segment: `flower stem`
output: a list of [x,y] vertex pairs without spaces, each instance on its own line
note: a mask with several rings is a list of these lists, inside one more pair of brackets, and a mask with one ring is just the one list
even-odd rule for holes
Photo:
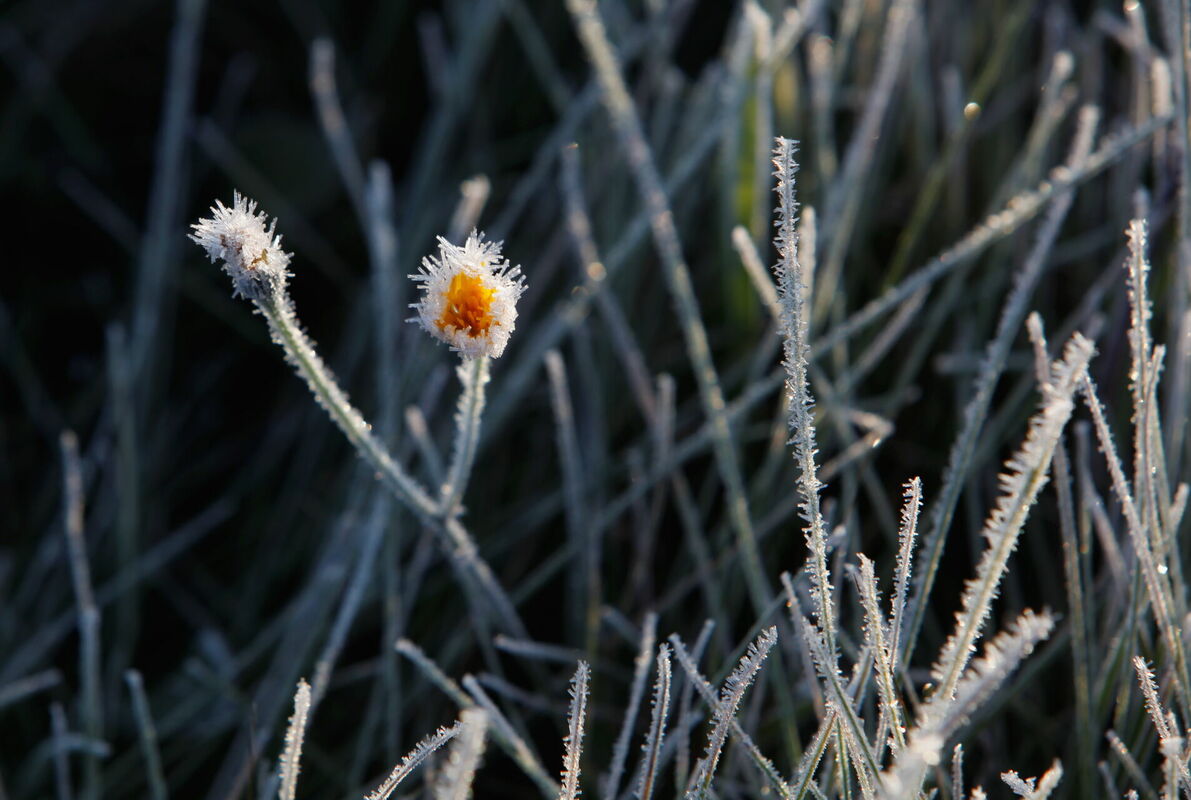
[[[285,350],[288,359],[308,385],[320,405],[325,409],[360,455],[376,469],[379,479],[428,526],[437,534],[466,588],[476,592],[471,602],[483,605],[500,628],[516,636],[528,638],[514,605],[479,552],[472,537],[456,518],[443,516],[443,508],[408,474],[371,432],[371,427],[350,403],[298,324],[289,298],[282,287],[251,297],[267,321],[274,340]],[[487,364],[475,368],[480,371],[473,382],[481,387],[468,447],[467,468],[460,473],[465,479],[473,459],[480,412],[483,405],[482,385],[487,379]]]
[[458,513],[459,505],[468,483],[478,444],[481,420],[486,397],[485,387],[489,379],[489,357],[482,356],[475,358],[464,358],[458,370],[463,392],[460,398],[456,415],[456,432],[453,456],[442,490],[440,510],[442,515],[448,517]]
[[253,298],[268,323],[274,340],[285,350],[288,359],[308,385],[311,391],[361,456],[377,470],[380,477],[398,497],[420,516],[435,517],[438,509],[437,505],[420,485],[403,470],[371,432],[371,427],[351,404],[297,322],[288,296],[282,288]]

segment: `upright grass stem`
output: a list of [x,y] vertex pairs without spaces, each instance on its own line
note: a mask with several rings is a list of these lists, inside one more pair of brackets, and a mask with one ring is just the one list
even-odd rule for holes
[[61,433],[60,444],[62,461],[64,522],[77,609],[80,639],[79,656],[79,672],[82,685],[79,713],[84,731],[93,745],[86,754],[83,788],[83,800],[96,800],[100,795],[100,766],[96,748],[103,735],[103,716],[101,691],[100,614],[93,590],[84,531],[84,513],[83,480],[76,435],[71,431]]
[[458,369],[462,390],[456,414],[456,430],[453,454],[443,489],[443,496],[440,503],[441,513],[447,516],[457,515],[473,467],[478,446],[482,414],[486,398],[486,385],[489,380],[489,357],[482,356],[477,358],[464,358]]

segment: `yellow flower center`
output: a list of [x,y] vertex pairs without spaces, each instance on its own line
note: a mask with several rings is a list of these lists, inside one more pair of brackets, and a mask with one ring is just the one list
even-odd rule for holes
[[474,337],[486,334],[491,324],[500,324],[492,319],[490,309],[495,290],[485,286],[482,278],[464,273],[459,273],[453,276],[446,293],[446,304],[442,316],[435,322],[441,331],[448,326],[467,331],[469,336]]

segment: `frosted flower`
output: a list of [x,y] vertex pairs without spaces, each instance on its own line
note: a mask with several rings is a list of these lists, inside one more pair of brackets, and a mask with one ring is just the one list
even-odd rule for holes
[[500,255],[500,243],[484,241],[481,234],[473,231],[461,247],[439,237],[439,255],[424,257],[420,271],[408,277],[420,284],[423,295],[418,303],[410,304],[419,314],[410,320],[419,322],[431,335],[468,357],[500,357],[515,326],[517,301],[526,287],[519,267],[513,267]]
[[281,250],[281,237],[275,234],[276,218],[266,228],[267,214],[256,211],[256,203],[235,192],[232,207],[226,207],[218,199],[211,209],[212,216],[192,224],[189,238],[205,249],[211,261],[222,260],[224,270],[233,280],[234,294],[258,298],[263,290],[282,289],[290,274],[287,269],[292,255]]

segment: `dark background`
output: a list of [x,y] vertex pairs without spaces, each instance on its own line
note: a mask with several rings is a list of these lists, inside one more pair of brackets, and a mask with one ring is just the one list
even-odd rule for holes
[[[75,430],[83,452],[90,573],[102,600],[103,796],[148,796],[123,671],[140,670],[159,726],[168,784],[174,797],[222,796],[234,784],[255,792],[276,755],[294,677],[308,675],[380,501],[367,474],[219,270],[185,239],[186,226],[236,189],[259,201],[295,254],[291,290],[300,318],[367,419],[379,417],[367,246],[320,127],[307,80],[312,41],[333,42],[338,90],[359,159],[387,163],[393,176],[400,276],[413,271],[451,219],[462,180],[483,173],[493,188],[478,227],[491,229],[548,141],[565,107],[590,79],[587,63],[563,3],[210,2],[200,12],[192,96],[182,117],[176,178],[162,182],[162,119],[181,3],[28,1],[0,4],[0,194],[5,246],[0,277],[0,690],[32,674],[53,684],[0,708],[0,774],[7,797],[48,796],[54,785],[49,708],[58,703],[78,731],[79,657],[62,523],[60,432]],[[1078,103],[1098,103],[1108,132],[1144,116],[1117,4],[925,2],[864,190],[838,296],[812,334],[824,333],[896,280],[889,266],[936,166],[946,179],[907,247],[908,271],[951,244],[1005,200],[995,194],[1022,151],[1055,51],[1073,52]],[[902,482],[921,474],[931,506],[984,347],[1034,228],[1027,224],[930,296],[922,313],[846,398],[819,395],[821,465],[860,435],[847,411],[881,414],[896,432],[828,485],[827,510],[887,577]],[[302,793],[356,793],[457,709],[390,654],[394,597],[410,601],[399,633],[422,645],[452,675],[495,669],[446,562],[408,514],[394,512],[327,697],[312,725]],[[1097,378],[1121,431],[1129,420],[1122,232],[1144,187],[1151,211],[1155,336],[1167,340],[1174,325],[1177,142],[1135,148],[1080,190],[1032,303],[1055,333],[1072,324],[1098,332]],[[487,428],[467,499],[467,522],[504,586],[515,593],[533,638],[582,652],[583,638],[568,616],[569,573],[529,580],[567,541],[560,468],[544,371]],[[751,199],[754,96],[746,89],[699,174],[672,201],[728,399],[778,363],[772,331],[728,239],[740,223],[765,245],[768,213]],[[716,113],[700,113],[698,86],[729,67],[728,43],[742,16],[735,4],[706,0],[672,5],[661,37],[625,68],[661,170],[670,171]],[[563,340],[592,514],[607,507],[651,458],[650,442],[604,323],[594,313]],[[660,634],[694,638],[709,611],[696,585],[679,510],[665,497],[656,513],[636,506],[611,523],[604,544],[603,601],[635,625],[649,608],[661,612]],[[958,513],[915,668],[929,664],[978,551],[977,531],[996,492],[997,466],[1017,445],[1036,402],[1027,340],[1020,335],[1000,385]],[[831,143],[817,141],[802,42],[774,82],[775,133],[803,140],[799,197],[821,210],[836,187],[815,166],[825,148],[841,160],[877,73],[882,4],[862,1],[852,57],[840,64]],[[492,406],[532,337],[566,310],[582,280],[561,217],[556,163],[509,226],[496,234],[529,281],[510,352],[493,366]],[[1056,643],[995,723],[978,722],[968,767],[988,785],[1009,765],[1035,775],[1064,750],[1071,721],[1068,654]],[[646,236],[609,284],[653,373],[675,377],[679,441],[704,421],[656,254]],[[806,558],[793,502],[793,462],[781,456],[781,401],[774,392],[735,428],[755,516],[777,525],[762,547],[770,581]],[[643,210],[605,113],[596,107],[576,132],[598,245],[607,252]],[[755,621],[724,523],[722,485],[706,449],[683,467],[715,554],[729,558],[716,579],[728,601],[707,669],[716,678]],[[448,455],[456,387],[447,350],[401,324],[398,405],[421,404],[444,456]],[[1054,502],[1048,493],[1036,511],[1004,592],[1006,608],[1065,607]],[[539,700],[523,724],[554,775],[571,665],[504,657],[504,678]],[[635,647],[610,626],[601,633],[589,750],[591,792],[617,732]],[[533,789],[504,756],[490,753],[483,796],[522,796]],[[616,44],[658,4],[623,2],[603,6]],[[877,333],[872,330],[818,366],[834,382]],[[1063,158],[1074,125],[1067,115],[1029,182]],[[160,274],[159,311],[138,328],[146,273]],[[962,134],[952,101],[980,94],[982,113]],[[758,731],[768,753],[790,768],[772,714]],[[831,5],[814,33],[839,37],[844,12]],[[816,719],[801,688],[795,728],[808,736]],[[228,778],[241,750],[252,765],[246,785]],[[305,618],[312,638],[289,653],[290,635]],[[403,599],[414,564],[424,569],[420,591]],[[242,747],[244,732],[263,732],[264,752]],[[376,677],[380,669],[398,670],[401,695]],[[1158,49],[1164,28],[1152,9],[1145,16]],[[417,464],[401,430],[390,442]],[[73,748],[68,760],[78,782],[84,761]],[[536,36],[547,67],[526,49]],[[643,549],[654,554],[634,579]]]

